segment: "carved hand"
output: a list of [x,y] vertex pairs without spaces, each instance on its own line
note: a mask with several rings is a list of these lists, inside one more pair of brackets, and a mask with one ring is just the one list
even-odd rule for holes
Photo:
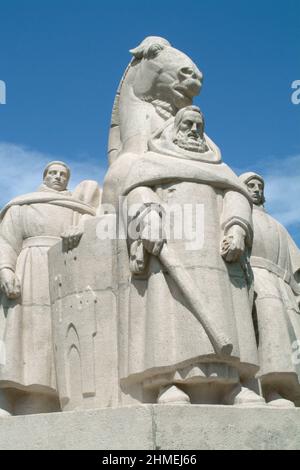
[[163,231],[162,225],[162,221],[160,216],[156,210],[151,210],[143,219],[143,227],[141,233],[141,239],[143,243],[144,248],[151,254],[158,256],[160,252],[165,241],[165,237]]
[[245,248],[245,238],[246,234],[242,227],[237,225],[232,227],[231,227],[226,235],[223,239],[221,245],[221,254],[226,262],[234,262],[238,261],[241,256],[244,252]]
[[83,232],[81,228],[77,226],[70,226],[61,236],[61,237],[63,241],[63,250],[65,251],[69,251],[78,246],[78,245],[83,234]]
[[0,287],[1,289],[6,295],[9,299],[14,299],[18,298],[21,294],[21,287],[20,282],[18,278],[14,272],[11,269],[7,268],[3,268],[0,272]]

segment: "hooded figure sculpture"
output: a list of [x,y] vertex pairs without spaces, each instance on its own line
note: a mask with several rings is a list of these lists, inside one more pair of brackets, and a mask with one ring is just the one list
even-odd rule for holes
[[264,210],[264,179],[256,173],[250,172],[241,175],[240,179],[247,187],[253,201],[254,238],[251,259],[251,263],[254,274],[255,304],[254,319],[257,323],[259,348],[259,355],[260,369],[258,375],[261,381],[264,394],[270,405],[280,407],[294,406],[293,402],[300,405],[300,367],[298,353],[300,334],[300,312],[299,308],[300,292],[300,251],[285,228]]
[[[234,173],[221,160],[220,151],[204,132],[203,116],[198,107],[192,106],[192,99],[200,90],[202,75],[192,61],[160,38],[147,38],[138,49],[138,54],[129,68],[135,68],[136,78],[140,69],[159,70],[155,78],[155,86],[149,86],[150,93],[142,100],[129,91],[126,75],[119,91],[119,130],[120,144],[104,183],[103,203],[118,207],[122,199],[120,225],[127,240],[119,239],[118,261],[119,289],[118,293],[119,321],[120,381],[124,394],[139,402],[178,403],[191,403],[264,404],[264,400],[250,388],[258,368],[257,352],[249,298],[252,280],[248,264],[248,251],[252,243],[251,201],[247,192]],[[126,100],[127,115],[121,108]],[[126,74],[132,79],[133,70]],[[167,84],[172,76],[175,82]],[[144,108],[145,119],[140,118]],[[178,95],[186,99],[173,99]]]
[[82,181],[72,194],[67,189],[71,171],[65,163],[56,161],[48,164],[44,170],[43,183],[36,192],[17,197],[8,204],[1,213],[0,238],[0,284],[3,291],[0,308],[0,337],[3,348],[0,355],[0,414],[25,414],[55,411],[59,410],[53,349],[49,284],[48,249],[63,239],[65,252],[78,245],[82,232],[84,219],[95,215],[100,196],[99,186],[93,181]]

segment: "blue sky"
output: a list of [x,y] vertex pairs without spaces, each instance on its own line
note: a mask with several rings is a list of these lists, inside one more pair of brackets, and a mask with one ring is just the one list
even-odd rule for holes
[[98,0],[0,0],[1,27],[0,32],[0,79],[7,83],[7,105],[0,105],[0,159],[2,171],[0,177],[0,206],[17,194],[30,191],[38,185],[43,164],[54,158],[63,159],[73,167],[73,184],[84,178],[94,178],[101,182],[106,170],[106,145],[112,104],[118,83],[130,59],[128,50],[136,46],[146,35],[158,35],[167,38],[174,46],[190,55],[204,73],[204,88],[196,102],[205,114],[207,134],[221,147],[224,160],[237,171],[256,170],[264,174],[267,181],[267,209],[282,221],[300,244],[300,107],[291,102],[291,82],[300,79],[300,0],[192,0],[188,2],[173,0],[131,0],[110,2]]

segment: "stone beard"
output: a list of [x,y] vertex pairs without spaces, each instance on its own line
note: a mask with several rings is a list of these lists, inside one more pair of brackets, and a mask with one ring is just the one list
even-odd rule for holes
[[175,118],[174,127],[173,143],[184,150],[200,153],[206,153],[209,149],[204,136],[204,118],[199,108],[195,106],[188,106],[188,107],[181,109],[177,114]]
[[209,150],[205,140],[203,137],[202,139],[200,135],[195,136],[190,135],[185,132],[181,131],[178,131],[175,135],[173,141],[174,144],[181,148],[185,150],[199,153],[203,153],[208,151]]

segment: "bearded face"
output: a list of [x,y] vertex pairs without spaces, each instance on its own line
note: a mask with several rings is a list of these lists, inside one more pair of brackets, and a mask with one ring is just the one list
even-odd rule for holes
[[203,119],[200,113],[195,111],[189,110],[183,114],[182,118],[176,127],[173,142],[179,147],[189,151],[197,152],[202,153],[208,151],[208,147],[205,140],[204,135],[204,126]]

